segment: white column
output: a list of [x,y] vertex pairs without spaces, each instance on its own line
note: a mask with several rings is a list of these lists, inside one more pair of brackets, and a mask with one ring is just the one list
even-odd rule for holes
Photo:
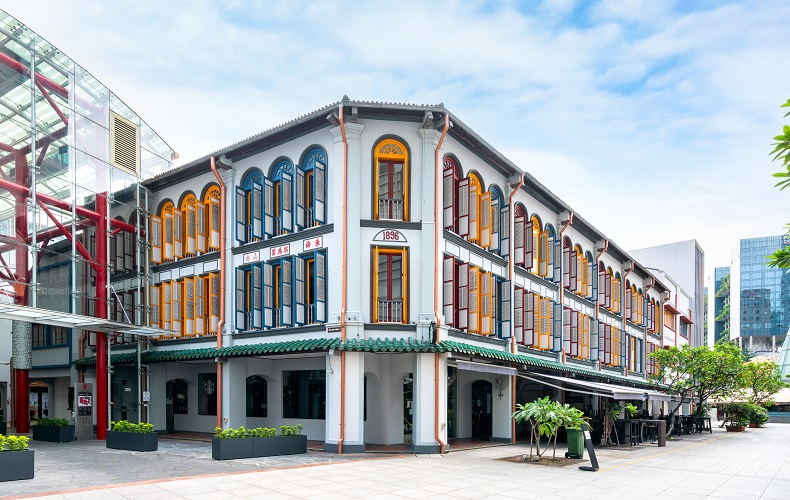
[[503,375],[495,375],[492,387],[492,434],[491,441],[496,442],[503,442],[510,443],[512,435],[512,421],[511,417],[513,405],[511,385],[514,377]]
[[[365,451],[364,426],[364,352],[345,352],[345,405],[344,420],[343,453],[360,453]],[[340,424],[341,352],[336,350],[335,354],[330,353],[327,357],[326,400],[326,425],[324,450],[331,453],[337,453],[340,436]]]
[[434,306],[434,299],[435,287],[443,285],[434,281],[434,269],[437,249],[434,244],[435,223],[442,224],[442,217],[438,221],[434,221],[436,175],[435,152],[441,136],[441,132],[434,129],[418,129],[422,140],[422,164],[418,165],[414,161],[411,178],[415,180],[412,184],[410,196],[411,212],[411,221],[422,221],[419,247],[412,244],[411,249],[419,248],[419,256],[420,260],[419,275],[412,272],[411,307],[417,307],[418,314],[417,333],[419,339],[428,340],[428,330],[431,323],[436,321]]
[[229,358],[223,364],[223,378],[222,382],[223,388],[223,403],[222,401],[223,428],[238,428],[242,426],[247,426],[246,419],[246,379],[247,375],[246,364],[246,359],[242,358]]
[[[413,430],[413,450],[418,453],[439,453],[441,449],[435,437],[435,371],[436,353],[421,353],[415,355],[414,376],[414,401]],[[447,402],[446,397],[447,375],[446,357],[439,354],[439,417],[440,439],[446,443],[447,435]]]

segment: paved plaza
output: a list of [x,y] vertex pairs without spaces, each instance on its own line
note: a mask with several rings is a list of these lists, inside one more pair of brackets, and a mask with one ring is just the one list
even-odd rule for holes
[[235,498],[389,498],[394,499],[440,497],[463,498],[544,498],[548,499],[641,498],[660,497],[673,500],[704,498],[755,499],[790,499],[790,424],[769,424],[766,428],[731,434],[715,427],[713,434],[693,435],[669,442],[666,448],[643,446],[633,449],[596,451],[601,469],[594,473],[579,470],[576,466],[554,467],[508,462],[496,459],[522,454],[529,445],[503,446],[454,452],[445,455],[369,454],[339,456],[320,453],[270,459],[253,459],[222,462],[211,460],[209,443],[160,440],[159,452],[143,453],[108,450],[98,441],[59,444],[32,442],[37,453],[35,480],[0,483],[0,496],[77,499],[174,498],[221,500]]

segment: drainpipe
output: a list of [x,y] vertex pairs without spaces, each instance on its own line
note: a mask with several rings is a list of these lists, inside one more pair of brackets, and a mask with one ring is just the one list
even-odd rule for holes
[[[444,117],[444,128],[435,150],[435,176],[434,209],[434,251],[435,255],[434,264],[434,311],[436,323],[434,340],[437,345],[440,340],[440,328],[441,324],[439,292],[441,283],[440,274],[440,251],[439,247],[440,235],[443,225],[439,223],[439,206],[442,193],[441,188],[443,181],[442,175],[443,171],[440,161],[440,151],[450,126],[449,115],[446,111]],[[439,407],[440,371],[440,354],[437,350],[435,357],[435,439],[440,446],[440,453],[444,454],[446,450],[446,444],[440,437],[440,411]]]
[[[564,288],[563,275],[565,271],[562,267],[563,260],[560,257],[560,266],[561,270],[558,295],[560,311],[560,337],[562,340],[562,333],[564,329],[564,310],[563,312],[564,304]],[[569,219],[563,226],[559,232],[559,238],[560,248],[564,250],[564,233],[568,227],[572,224],[573,218],[573,211],[569,211]],[[561,348],[561,353],[562,363],[565,363],[566,354],[563,345]]]
[[[513,227],[514,199],[515,195],[524,183],[524,174],[522,171],[517,185],[509,195],[510,216],[509,221],[509,233],[511,236],[509,239],[510,248],[508,254],[508,273],[511,290],[511,297],[513,297],[514,287],[514,248],[515,242],[513,236]],[[511,376],[512,413],[516,411],[515,405],[516,403],[516,376]],[[516,444],[516,424],[515,420],[511,419],[511,443]],[[511,334],[511,353],[517,353],[517,347],[515,341],[515,336]],[[532,250],[537,251],[537,249]]]
[[[343,205],[342,214],[342,284],[340,317],[341,337],[341,345],[345,343],[346,337],[347,283],[347,273],[348,235],[347,231],[348,213],[348,190],[347,186],[348,180],[348,145],[344,122],[344,106],[340,103],[338,114],[343,146],[343,196],[342,201]],[[345,370],[346,352],[344,348],[340,352],[341,358],[340,375],[341,379],[340,396],[340,434],[338,442],[338,454],[342,456],[342,451],[344,439],[345,421]]]
[[[216,168],[216,160],[213,155],[210,159],[211,169],[216,178],[220,188],[220,255],[220,283],[223,283],[226,261],[226,206],[227,202],[226,193],[226,186]],[[222,362],[217,359],[217,399],[218,403],[217,408],[217,427],[222,427],[223,380],[222,375]],[[222,348],[222,337],[225,320],[225,287],[220,285],[219,298],[220,306],[218,326],[217,327],[217,349]]]

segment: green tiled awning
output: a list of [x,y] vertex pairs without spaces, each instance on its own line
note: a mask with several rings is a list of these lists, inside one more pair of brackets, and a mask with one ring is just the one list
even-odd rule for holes
[[[229,346],[220,348],[207,348],[153,351],[142,353],[141,360],[146,363],[210,360],[217,358],[228,358],[304,352],[319,352],[334,349],[352,352],[399,353],[437,353],[450,352],[514,364],[518,364],[594,377],[605,378],[622,382],[650,385],[648,382],[629,378],[607,372],[528,355],[511,353],[497,349],[489,348],[453,341],[441,341],[436,344],[407,338],[389,339],[352,339],[342,343],[340,338],[321,338],[278,342]],[[126,364],[135,363],[137,358],[136,352],[112,354],[112,364]],[[95,365],[97,359],[93,356],[75,360],[72,365],[79,368]]]

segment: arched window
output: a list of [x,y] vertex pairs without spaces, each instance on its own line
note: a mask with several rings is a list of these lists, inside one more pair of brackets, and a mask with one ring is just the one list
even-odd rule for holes
[[296,170],[297,179],[296,184],[296,227],[301,230],[326,223],[326,177],[327,159],[325,151],[319,147],[311,150],[306,154],[302,163]]
[[253,375],[246,378],[246,417],[262,417],[264,418],[268,416],[268,405],[267,382],[264,378],[257,375]]
[[262,240],[265,233],[270,233],[273,223],[271,212],[264,213],[264,183],[269,187],[270,183],[264,177],[260,170],[256,168],[248,171],[245,175],[241,186],[236,186],[236,239],[240,244]]
[[554,228],[549,224],[547,224],[545,229],[546,237],[546,254],[548,278],[556,283],[561,282],[561,256],[562,250],[561,243],[557,237]]
[[202,222],[199,219],[199,229],[202,224],[207,228],[203,232],[207,234],[207,244],[210,250],[220,250],[220,240],[221,212],[220,208],[221,198],[221,192],[218,186],[214,185],[207,190],[203,200],[204,205],[207,209],[206,216]]
[[533,215],[531,219],[528,233],[528,243],[531,244],[532,250],[529,267],[533,273],[544,277],[548,277],[548,257],[549,253],[548,238],[548,232],[542,230],[542,224],[538,216]]
[[479,178],[474,174],[470,174],[467,178],[469,181],[469,209],[468,213],[469,229],[467,240],[471,242],[477,243],[483,246],[481,242],[481,235],[482,223],[481,214],[483,211],[481,207],[482,197],[482,184]]
[[374,209],[374,219],[402,220],[408,222],[408,180],[409,176],[408,153],[403,144],[393,139],[387,139],[377,144],[375,152],[374,191],[375,198]]
[[[198,203],[196,197],[191,193],[184,197],[181,203],[180,211],[177,211],[176,224],[178,228],[177,233],[181,232],[176,239],[177,256],[181,257],[185,255],[192,256],[196,255],[199,251],[198,240]],[[205,251],[205,235],[203,235],[203,243]]]
[[596,267],[594,259],[591,253],[589,251],[585,253],[586,269],[587,290],[584,296],[588,298],[593,302],[597,301],[598,279],[596,271]]
[[[293,232],[292,182],[293,176],[293,163],[289,160],[285,159],[279,161],[273,166],[271,175],[272,185],[272,197],[270,198],[267,193],[265,197],[266,201],[265,212],[270,213],[274,215],[274,235],[276,236]],[[270,202],[272,210],[268,210]]]
[[606,308],[610,308],[612,303],[612,289],[611,272],[607,272],[606,268],[603,262],[601,260],[598,265],[598,305],[602,306]]
[[[615,313],[621,313],[621,299],[622,295],[621,284],[621,278],[619,272],[613,274],[612,281],[612,306],[610,310]],[[610,275],[612,272],[611,268],[609,268]]]
[[459,233],[458,222],[458,185],[460,178],[460,170],[456,161],[452,156],[446,155],[444,158],[443,183],[443,227],[458,234]]
[[[506,238],[507,232],[501,222],[502,218],[502,206],[506,203],[501,192],[497,187],[491,186],[488,191],[489,199],[488,203],[489,205],[488,211],[490,219],[489,220],[487,234],[490,235],[489,239],[490,243],[488,249],[501,255],[503,251],[502,240]],[[504,254],[507,255],[506,249]]]
[[528,233],[528,229],[531,224],[527,222],[527,215],[526,208],[520,203],[516,203],[514,210],[514,231],[513,235],[514,239],[514,264],[527,269],[531,269],[530,249]]
[[158,216],[151,216],[151,230],[152,262],[157,263],[173,260],[175,256],[174,249],[175,228],[174,213],[174,205],[170,200],[163,204]]

